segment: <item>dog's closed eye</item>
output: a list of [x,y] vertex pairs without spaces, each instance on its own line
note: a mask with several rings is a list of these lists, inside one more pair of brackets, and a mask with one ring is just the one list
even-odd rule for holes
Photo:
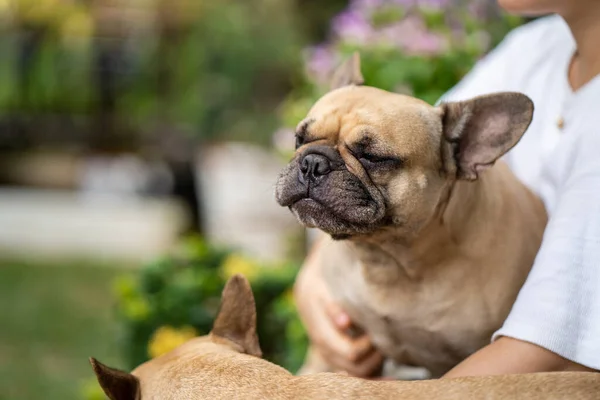
[[384,157],[371,154],[365,153],[357,157],[360,163],[367,169],[385,168],[387,169],[398,168],[402,166],[402,160],[396,157]]

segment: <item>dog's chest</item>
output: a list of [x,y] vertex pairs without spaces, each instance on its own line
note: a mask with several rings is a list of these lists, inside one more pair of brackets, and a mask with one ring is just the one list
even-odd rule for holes
[[[359,327],[368,332],[375,344],[383,353],[391,356],[397,363],[420,366],[429,369],[434,376],[442,374],[482,346],[486,338],[481,335],[482,330],[480,325],[483,321],[479,315],[462,315],[473,311],[472,305],[460,305],[464,300],[449,286],[409,277],[405,270],[377,255],[374,259],[364,258],[360,261],[356,260],[350,265],[330,268],[328,281],[332,284],[333,292]],[[340,280],[340,275],[346,278]]]

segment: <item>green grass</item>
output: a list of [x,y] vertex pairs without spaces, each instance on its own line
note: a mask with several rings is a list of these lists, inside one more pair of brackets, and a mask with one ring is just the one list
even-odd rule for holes
[[83,264],[59,266],[0,260],[0,400],[82,399],[82,382],[93,377],[88,361],[88,356],[93,356],[112,366],[121,366],[117,344],[117,328],[113,313],[114,299],[111,290],[112,281],[121,272],[117,269]]

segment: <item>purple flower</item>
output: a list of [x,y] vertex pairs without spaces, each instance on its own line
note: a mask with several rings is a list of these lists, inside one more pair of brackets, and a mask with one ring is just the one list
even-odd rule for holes
[[332,33],[337,37],[345,41],[352,42],[359,44],[364,44],[368,42],[373,32],[373,28],[365,17],[358,12],[353,10],[348,10],[337,15],[332,22]]
[[419,0],[386,0],[386,4],[397,6],[401,6],[407,8],[412,7],[419,4]]
[[360,13],[364,15],[369,15],[375,10],[379,8],[384,4],[385,4],[386,0],[350,0],[347,10],[349,11],[356,12]]
[[331,73],[337,64],[338,62],[338,56],[331,48],[326,45],[321,45],[306,49],[305,53],[305,63],[307,70],[307,74],[320,83],[326,82],[329,78]]
[[454,1],[452,0],[417,0],[416,4],[420,7],[426,7],[438,9],[443,9],[448,7],[451,6]]
[[428,31],[422,19],[414,15],[407,17],[398,23],[386,27],[381,30],[380,41],[381,43],[398,47],[409,54],[422,55],[427,55],[438,54],[446,48],[447,44],[444,37]]
[[388,6],[399,6],[403,8],[409,8],[414,6],[418,4],[419,0],[351,0],[348,9],[369,15],[381,8]]
[[447,45],[447,41],[443,36],[429,32],[424,31],[416,35],[407,43],[406,50],[408,54],[423,55],[435,55],[440,53],[446,49]]

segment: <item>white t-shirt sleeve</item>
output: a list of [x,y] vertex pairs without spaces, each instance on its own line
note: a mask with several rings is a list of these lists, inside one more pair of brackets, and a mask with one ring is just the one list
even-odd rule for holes
[[564,180],[558,187],[559,196],[545,232],[540,250],[530,273],[504,326],[494,335],[494,339],[500,336],[508,336],[540,345],[570,360],[595,369],[600,369],[600,158],[597,153],[600,148],[600,125],[593,125],[594,115],[583,114],[581,118],[586,118],[587,128],[577,131],[565,131],[564,135],[575,135],[573,145],[566,147],[568,164],[564,166]]
[[466,100],[480,95],[503,91],[524,91],[529,75],[539,64],[548,62],[543,53],[557,44],[557,38],[561,38],[568,29],[560,17],[555,15],[542,18],[517,28],[510,32],[495,49],[481,59],[462,80],[440,98],[438,103],[445,102]]

